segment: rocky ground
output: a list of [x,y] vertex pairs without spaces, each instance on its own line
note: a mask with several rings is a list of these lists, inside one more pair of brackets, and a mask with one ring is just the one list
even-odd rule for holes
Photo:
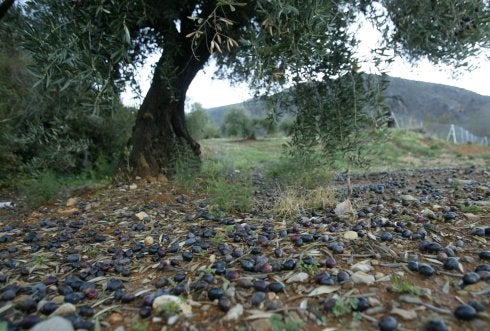
[[[340,220],[333,210],[319,210],[312,214],[284,219],[274,216],[267,208],[249,213],[221,216],[211,213],[204,198],[179,191],[171,183],[159,181],[138,181],[131,185],[114,186],[88,193],[81,192],[57,204],[27,212],[21,208],[0,209],[0,317],[0,330],[30,329],[45,330],[93,329],[98,330],[349,330],[490,330],[490,248],[487,242],[490,231],[490,172],[483,169],[461,169],[400,171],[352,177],[352,204],[356,212],[351,220]],[[345,178],[339,176],[335,183],[340,193],[347,191]],[[257,200],[273,200],[274,192],[260,192]]]

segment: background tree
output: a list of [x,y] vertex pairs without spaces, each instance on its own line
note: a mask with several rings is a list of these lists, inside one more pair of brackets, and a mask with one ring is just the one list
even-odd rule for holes
[[213,138],[219,137],[219,132],[218,128],[214,126],[211,122],[208,114],[206,110],[198,103],[192,104],[190,113],[186,115],[186,121],[188,129],[192,137],[197,140]]
[[225,115],[223,123],[221,128],[222,134],[229,137],[244,138],[250,138],[255,137],[255,130],[254,126],[250,117],[243,108],[234,108],[227,111]]
[[[33,63],[31,54],[22,48],[24,37],[21,33],[26,17],[14,6],[0,23],[0,186],[17,184],[27,177],[38,177],[45,172],[52,172],[60,176],[77,176],[102,177],[111,176],[119,158],[124,145],[127,141],[134,118],[133,113],[122,106],[118,99],[113,99],[111,106],[95,109],[93,101],[97,96],[93,89],[87,89],[87,84],[75,85],[68,85],[64,88],[46,93],[45,87],[39,84],[34,86],[39,79],[28,70]],[[84,107],[83,102],[93,107]]]
[[[134,69],[154,50],[161,50],[162,54],[156,65],[151,86],[139,110],[131,138],[128,144],[130,170],[133,175],[154,176],[161,172],[172,173],[174,155],[181,145],[190,147],[196,157],[200,152],[200,147],[190,135],[185,124],[184,103],[187,88],[197,73],[213,54],[220,65],[219,73],[235,80],[245,80],[260,93],[273,93],[286,84],[293,86],[322,86],[313,89],[295,88],[291,99],[316,97],[335,79],[349,74],[352,63],[357,62],[355,51],[356,39],[352,24],[362,17],[373,22],[384,32],[385,44],[379,52],[400,54],[414,60],[426,56],[433,62],[461,63],[466,58],[489,46],[489,2],[481,0],[455,2],[451,0],[422,1],[385,0],[381,1],[347,0],[324,1],[318,0],[258,0],[252,1],[226,0],[132,1],[128,0],[112,1],[103,0],[81,1],[32,0],[27,2],[29,24],[26,30],[26,46],[32,53],[39,83],[50,93],[74,86],[85,96],[91,90],[95,114],[103,106],[109,107],[125,81],[133,78]],[[370,95],[380,88],[373,86],[368,89],[355,78],[342,87],[351,90],[351,97],[360,94]],[[327,143],[325,139],[337,139],[339,136],[323,135],[311,141],[323,143],[325,147],[341,148],[344,139]],[[357,112],[372,111],[374,104],[358,97]],[[328,105],[330,99],[340,94],[319,95],[323,105]],[[305,116],[308,121],[328,120],[328,116]],[[347,129],[344,134],[350,134],[360,128],[354,126],[354,130]],[[312,109],[294,108],[298,111],[308,112]],[[297,135],[296,142],[302,142],[301,135]],[[330,111],[328,107],[320,106],[326,111]]]

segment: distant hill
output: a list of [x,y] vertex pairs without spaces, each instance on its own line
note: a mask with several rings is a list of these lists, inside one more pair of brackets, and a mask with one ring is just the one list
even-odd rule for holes
[[[390,110],[396,114],[410,116],[427,123],[454,124],[465,128],[477,136],[490,136],[490,96],[484,96],[464,89],[446,85],[422,82],[394,77],[388,77],[389,85],[385,93]],[[266,112],[263,101],[252,99],[241,103],[207,109],[213,122],[217,125],[221,125],[226,110],[236,107],[243,107],[253,116],[263,116]]]

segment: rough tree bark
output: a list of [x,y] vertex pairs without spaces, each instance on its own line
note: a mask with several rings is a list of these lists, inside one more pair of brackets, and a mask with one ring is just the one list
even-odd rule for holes
[[[175,168],[175,162],[179,152],[188,148],[196,157],[200,157],[200,146],[190,135],[186,127],[184,110],[185,96],[188,88],[195,76],[200,71],[211,56],[207,37],[203,37],[197,43],[193,43],[192,38],[185,37],[196,30],[195,22],[188,18],[194,15],[196,8],[196,1],[184,2],[174,2],[179,13],[178,18],[179,26],[177,27],[176,18],[170,15],[156,21],[152,27],[164,37],[163,53],[157,64],[151,86],[139,110],[131,138],[128,143],[129,159],[121,161],[123,172],[129,173],[130,177],[138,176],[143,177],[154,177],[160,174],[173,175]],[[243,10],[234,12],[229,18],[237,24],[232,28],[237,30],[249,20],[249,13]],[[201,2],[200,8],[202,17],[210,17],[217,5],[215,0]],[[253,11],[255,7],[249,6],[248,11]],[[216,32],[212,31],[204,31],[211,35]]]
[[160,174],[173,175],[175,168],[175,161],[179,152],[188,149],[198,158],[200,157],[200,146],[190,135],[186,127],[184,107],[187,89],[196,75],[203,67],[211,55],[204,41],[196,47],[191,44],[191,40],[185,36],[194,29],[194,24],[186,17],[192,14],[183,11],[181,19],[181,32],[177,31],[174,21],[165,22],[156,28],[165,36],[168,47],[164,51],[156,66],[151,86],[138,112],[132,135],[128,143],[130,176],[155,177]]
[[[129,160],[131,175],[145,177],[155,177],[161,174],[172,174],[174,170],[175,158],[178,152],[185,148],[189,148],[196,157],[200,157],[200,146],[190,135],[186,127],[184,107],[186,91],[198,71],[202,69],[209,56],[202,56],[198,59],[194,57],[189,49],[188,55],[175,59],[169,59],[167,54],[163,54],[157,64],[151,86],[138,113],[132,136],[129,142],[130,153]],[[168,67],[169,63],[174,63],[176,75],[166,76],[162,69]]]

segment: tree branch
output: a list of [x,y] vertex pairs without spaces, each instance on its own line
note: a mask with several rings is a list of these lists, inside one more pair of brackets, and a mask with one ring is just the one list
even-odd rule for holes
[[15,0],[4,0],[0,5],[0,20],[5,16],[10,7],[14,4]]

